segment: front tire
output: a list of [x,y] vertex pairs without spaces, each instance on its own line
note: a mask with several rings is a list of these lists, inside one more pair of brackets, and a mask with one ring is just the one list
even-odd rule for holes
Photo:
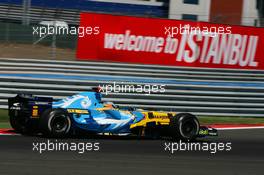
[[187,113],[180,113],[175,116],[171,118],[170,124],[170,128],[173,139],[180,139],[186,141],[190,141],[196,139],[199,133],[200,125],[198,120],[197,117],[191,114]]
[[41,131],[44,136],[59,138],[65,137],[66,136],[70,134],[71,126],[72,124],[70,116],[65,110],[61,109],[52,109],[45,111],[42,115],[40,119],[40,127]]

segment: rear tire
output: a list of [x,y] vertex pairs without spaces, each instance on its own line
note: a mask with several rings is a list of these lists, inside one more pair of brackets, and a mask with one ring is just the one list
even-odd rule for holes
[[14,132],[20,133],[24,133],[25,129],[26,129],[26,125],[24,121],[20,120],[16,117],[11,115],[9,118],[10,123],[11,127],[16,131]]
[[191,114],[187,113],[180,113],[175,116],[171,118],[170,125],[170,130],[173,139],[180,139],[186,141],[190,141],[196,139],[199,133],[200,125],[198,120],[197,117]]
[[70,134],[71,126],[71,120],[70,116],[65,110],[61,109],[49,109],[43,113],[40,119],[40,128],[43,135],[49,137],[61,138],[66,136]]
[[11,127],[15,130],[15,132],[25,135],[34,135],[38,133],[38,127],[37,122],[26,120],[28,119],[20,116],[12,116],[12,114],[9,118],[10,123]]

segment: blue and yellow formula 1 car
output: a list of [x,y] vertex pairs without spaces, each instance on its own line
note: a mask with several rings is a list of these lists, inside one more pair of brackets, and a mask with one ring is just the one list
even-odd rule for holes
[[200,126],[198,119],[194,115],[187,113],[159,112],[151,111],[137,110],[132,108],[122,109],[113,104],[102,102],[100,90],[95,88],[94,91],[80,93],[62,100],[54,101],[53,98],[32,96],[33,95],[18,95],[8,100],[10,121],[11,125],[15,131],[24,134],[41,133],[48,137],[64,137],[70,134],[79,133],[76,131],[83,131],[96,134],[102,133],[117,134],[130,134],[139,136],[158,137],[164,136],[177,139],[192,140],[198,137],[211,136],[217,136],[217,130],[210,128]]

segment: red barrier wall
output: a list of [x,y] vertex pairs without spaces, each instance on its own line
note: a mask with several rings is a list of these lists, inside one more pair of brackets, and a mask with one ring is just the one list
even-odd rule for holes
[[94,28],[98,27],[99,32],[82,36],[79,35],[78,41],[77,58],[80,60],[99,60],[125,62],[166,65],[194,67],[227,68],[250,69],[264,69],[264,28],[233,26],[200,22],[196,22],[177,20],[171,20],[135,17],[107,15],[103,14],[85,13],[81,13],[81,17],[80,27],[89,27]]

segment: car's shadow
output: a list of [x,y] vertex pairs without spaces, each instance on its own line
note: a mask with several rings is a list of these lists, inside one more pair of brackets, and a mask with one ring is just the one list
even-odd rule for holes
[[[164,141],[177,142],[181,140],[179,139],[173,139],[170,137],[162,137],[156,138],[145,136],[127,135],[107,135],[89,134],[85,134],[73,135],[66,137],[61,138],[47,137],[44,136],[39,134],[40,135],[32,135],[28,137],[37,137],[41,139],[54,139],[61,140],[59,139],[66,140],[107,140],[105,141],[110,140],[122,141],[126,140],[135,141]],[[213,142],[211,139],[203,138],[197,138],[196,140],[192,140],[189,142],[209,142],[207,143]],[[182,142],[188,142],[186,140]],[[215,140],[214,141],[215,143]]]

